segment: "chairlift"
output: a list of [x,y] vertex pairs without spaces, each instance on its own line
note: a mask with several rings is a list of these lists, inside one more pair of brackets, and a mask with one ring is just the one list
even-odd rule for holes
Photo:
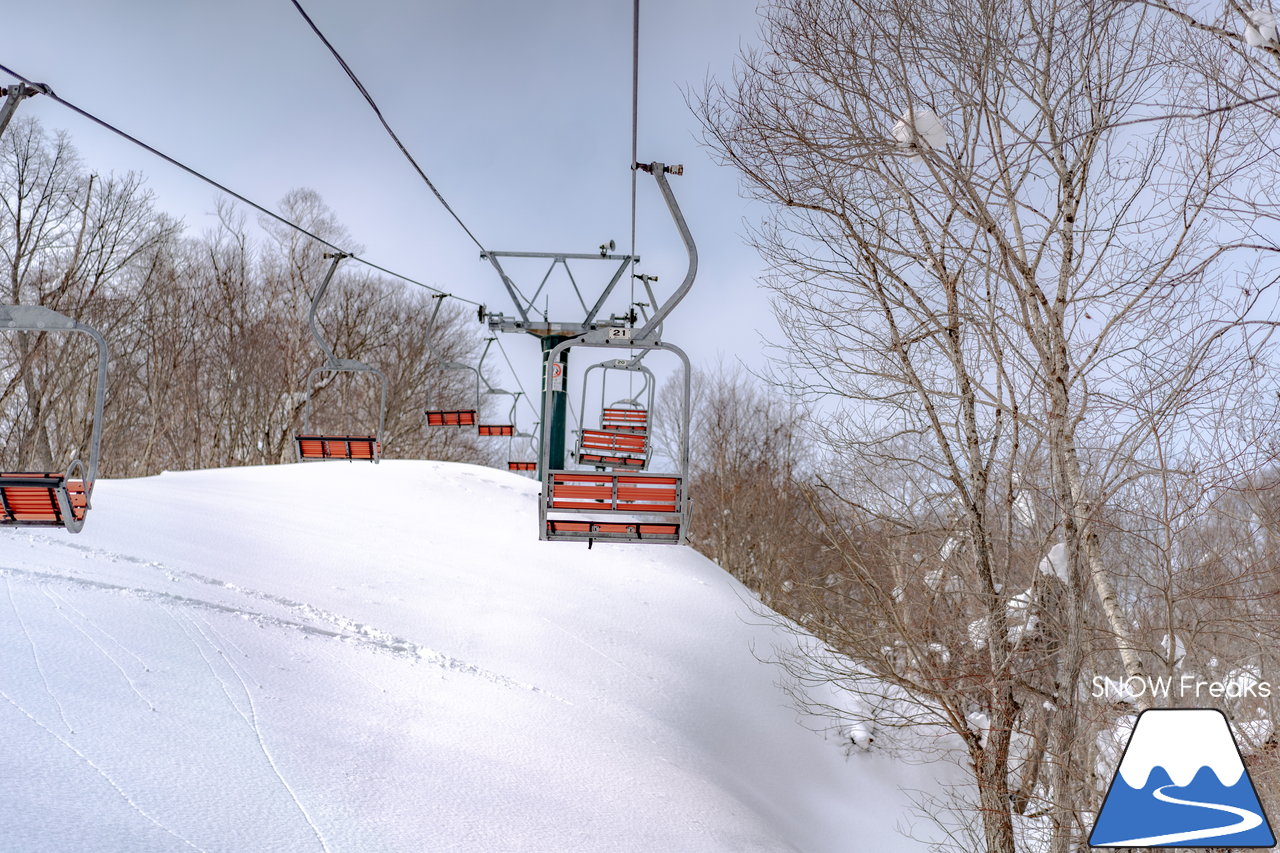
[[0,473],[0,526],[61,527],[72,533],[80,532],[84,524],[98,470],[108,359],[108,350],[104,337],[95,329],[42,306],[0,305],[0,329],[17,332],[51,332],[74,331],[89,335],[97,343],[98,361],[88,465],[75,458],[60,472],[20,472]]
[[[690,363],[684,352],[673,344],[651,340],[633,340],[626,345],[647,350],[662,350],[674,353],[683,363],[683,406],[680,412],[678,471],[670,473],[653,473],[643,470],[650,456],[646,434],[619,430],[582,430],[577,463],[615,470],[589,472],[548,469],[549,447],[542,448],[541,464],[543,488],[540,503],[540,538],[547,541],[586,541],[684,543],[688,517],[688,500],[684,490],[689,464],[689,429],[691,396]],[[554,364],[563,351],[573,346],[594,347],[618,346],[602,333],[591,333],[563,342],[552,349],[546,363]],[[551,395],[544,395],[544,423],[550,415]],[[608,448],[600,446],[607,440],[612,442]]]
[[[538,437],[536,433],[527,433],[517,430],[508,442],[508,470],[516,472],[533,472],[537,470],[538,464],[536,459],[528,459],[527,455],[537,457]],[[528,454],[522,458],[517,458],[514,448],[516,439],[527,439],[530,445]]]
[[[487,342],[478,367],[446,359],[436,363],[436,369],[442,373],[464,371],[475,375],[475,389],[473,399],[473,405],[469,408],[445,408],[438,404],[433,405],[436,385],[429,384],[427,406],[425,413],[428,427],[478,427],[481,393],[481,383],[485,384],[480,368],[493,340],[491,337]],[[432,296],[438,300],[428,324],[428,347],[445,294],[437,294]]]
[[584,423],[588,384],[592,370],[601,370],[601,400],[606,399],[608,370],[641,373],[645,384],[635,396],[603,405],[599,429],[580,428],[575,455],[579,462],[601,468],[621,468],[641,470],[648,466],[652,450],[648,438],[648,414],[652,409],[656,385],[652,372],[640,362],[649,350],[645,350],[633,359],[614,359],[589,366],[583,373],[583,392],[580,400],[579,423]]
[[[324,279],[311,302],[309,321],[311,333],[326,357],[324,364],[309,373],[303,412],[303,430],[294,437],[300,461],[319,461],[332,459],[361,460],[379,463],[382,450],[380,436],[384,435],[389,382],[385,374],[376,368],[357,360],[337,358],[320,333],[316,318],[318,307],[328,288],[340,261],[350,255],[339,253],[324,253],[324,258],[333,260]],[[310,418],[316,377],[322,373],[338,373],[343,372],[372,373],[380,379],[380,399],[377,431],[374,435],[358,434],[321,434],[312,431]]]
[[485,392],[492,395],[510,395],[513,399],[506,423],[498,424],[478,424],[478,435],[492,437],[504,437],[513,438],[516,434],[516,419],[515,415],[519,396],[521,392],[513,392],[491,387]]
[[[542,487],[539,504],[539,538],[544,541],[586,541],[589,548],[596,540],[625,543],[685,543],[690,504],[685,488],[690,470],[691,366],[687,355],[676,345],[660,340],[664,321],[691,289],[699,265],[696,246],[665,175],[683,173],[683,167],[658,163],[635,163],[635,168],[653,175],[687,251],[688,265],[684,278],[670,298],[637,328],[619,334],[617,328],[593,328],[558,343],[546,353],[542,424],[550,423],[554,402],[552,371],[561,364],[567,350],[574,346],[671,351],[683,365],[682,402],[679,412],[676,472],[668,473],[633,471],[585,472],[549,469],[550,443],[543,441],[540,456]],[[618,437],[627,434],[616,429],[608,433]],[[644,440],[648,432],[631,436]]]

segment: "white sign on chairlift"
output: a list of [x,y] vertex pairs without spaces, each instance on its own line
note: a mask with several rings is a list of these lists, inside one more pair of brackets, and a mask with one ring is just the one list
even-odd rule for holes
[[611,340],[628,340],[632,339],[632,329],[627,327],[611,327],[608,331],[608,338]]
[[550,365],[550,383],[552,391],[563,391],[564,382],[563,371],[563,363],[555,362]]

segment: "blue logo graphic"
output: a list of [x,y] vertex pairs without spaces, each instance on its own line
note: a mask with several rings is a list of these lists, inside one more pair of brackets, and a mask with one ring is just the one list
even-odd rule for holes
[[1196,848],[1229,846],[1235,848],[1275,848],[1276,842],[1224,715],[1215,709],[1157,709],[1144,711],[1139,717],[1088,842],[1092,847],[1167,847]]

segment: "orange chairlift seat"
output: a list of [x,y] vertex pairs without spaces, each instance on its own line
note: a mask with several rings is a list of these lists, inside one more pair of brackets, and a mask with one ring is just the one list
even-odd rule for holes
[[[349,255],[342,253],[326,253],[323,257],[333,260],[324,280],[312,300],[309,317],[310,331],[326,358],[324,364],[309,373],[303,412],[303,427],[301,432],[295,435],[295,445],[299,460],[304,462],[337,459],[370,461],[376,464],[381,459],[382,449],[379,437],[384,432],[389,380],[380,370],[357,360],[337,358],[320,333],[316,320],[317,309],[335,273],[338,263]],[[317,376],[322,373],[337,373],[341,372],[373,373],[380,381],[380,399],[377,432],[373,434],[322,434],[311,430],[311,410]]]
[[[592,365],[584,371],[579,411],[579,423],[585,423],[584,417],[590,376],[593,370],[601,370],[600,396],[604,400],[609,371],[623,371],[633,376],[637,373],[641,374],[645,383],[640,392],[631,398],[616,401],[603,407],[599,429],[579,429],[575,453],[577,462],[601,468],[620,468],[640,470],[648,466],[651,454],[647,425],[656,383],[651,372],[640,362],[648,350],[631,359],[614,359]],[[638,401],[643,394],[650,404],[646,407]]]
[[347,436],[300,434],[295,437],[297,444],[300,458],[305,461],[329,459],[337,459],[379,461],[381,454],[381,445],[376,436]]
[[430,410],[426,411],[428,426],[476,426],[477,411],[473,409],[467,410]]
[[0,309],[0,331],[50,332],[73,331],[85,333],[95,340],[99,352],[88,467],[76,458],[61,472],[0,471],[0,526],[33,526],[60,527],[74,533],[82,529],[91,501],[91,496],[98,468],[108,355],[105,339],[97,330],[42,306],[2,305]]
[[[546,538],[610,541],[679,541],[681,526],[678,517],[682,501],[680,476],[640,473],[589,473],[560,471],[552,473],[547,481],[546,502],[547,514],[571,511],[578,517],[570,519],[551,517],[544,518]],[[604,518],[582,518],[582,516],[608,516]],[[631,517],[623,519],[613,518],[624,514]]]

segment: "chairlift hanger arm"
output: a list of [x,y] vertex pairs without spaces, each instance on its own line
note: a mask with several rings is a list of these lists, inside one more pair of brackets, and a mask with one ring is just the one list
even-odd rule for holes
[[311,300],[308,320],[311,334],[325,356],[325,365],[310,371],[307,381],[307,389],[303,410],[303,428],[305,433],[311,433],[310,422],[311,406],[316,376],[322,372],[366,372],[375,374],[380,379],[380,397],[378,427],[376,435],[380,437],[384,435],[389,385],[389,379],[381,370],[355,359],[338,358],[320,333],[317,318],[318,309],[332,281],[339,263],[352,255],[339,251],[323,254],[323,258],[330,259],[331,263],[321,284]]
[[667,180],[666,174],[683,174],[683,166],[667,166],[659,162],[647,164],[636,164],[636,168],[652,174],[656,181],[684,243],[688,254],[688,267],[683,281],[672,295],[655,313],[635,337],[643,340],[655,335],[665,319],[690,290],[697,272],[698,262],[697,249],[674,194]]
[[105,338],[98,330],[43,306],[19,305],[0,305],[0,330],[39,332],[74,331],[89,335],[97,344],[98,360],[94,396],[93,421],[90,440],[89,459],[85,473],[86,500],[90,497],[98,471],[109,353]]
[[309,322],[310,330],[317,344],[326,356],[326,364],[335,364],[338,360],[334,353],[320,333],[317,321],[317,315],[318,307],[324,296],[333,278],[339,263],[351,255],[341,252],[324,253],[323,257],[332,261],[322,282],[311,301],[309,316]]
[[52,92],[46,84],[38,84],[21,82],[0,88],[0,95],[5,97],[4,103],[0,105],[0,134],[2,134],[9,123],[20,102],[26,98],[38,94],[52,95]]

